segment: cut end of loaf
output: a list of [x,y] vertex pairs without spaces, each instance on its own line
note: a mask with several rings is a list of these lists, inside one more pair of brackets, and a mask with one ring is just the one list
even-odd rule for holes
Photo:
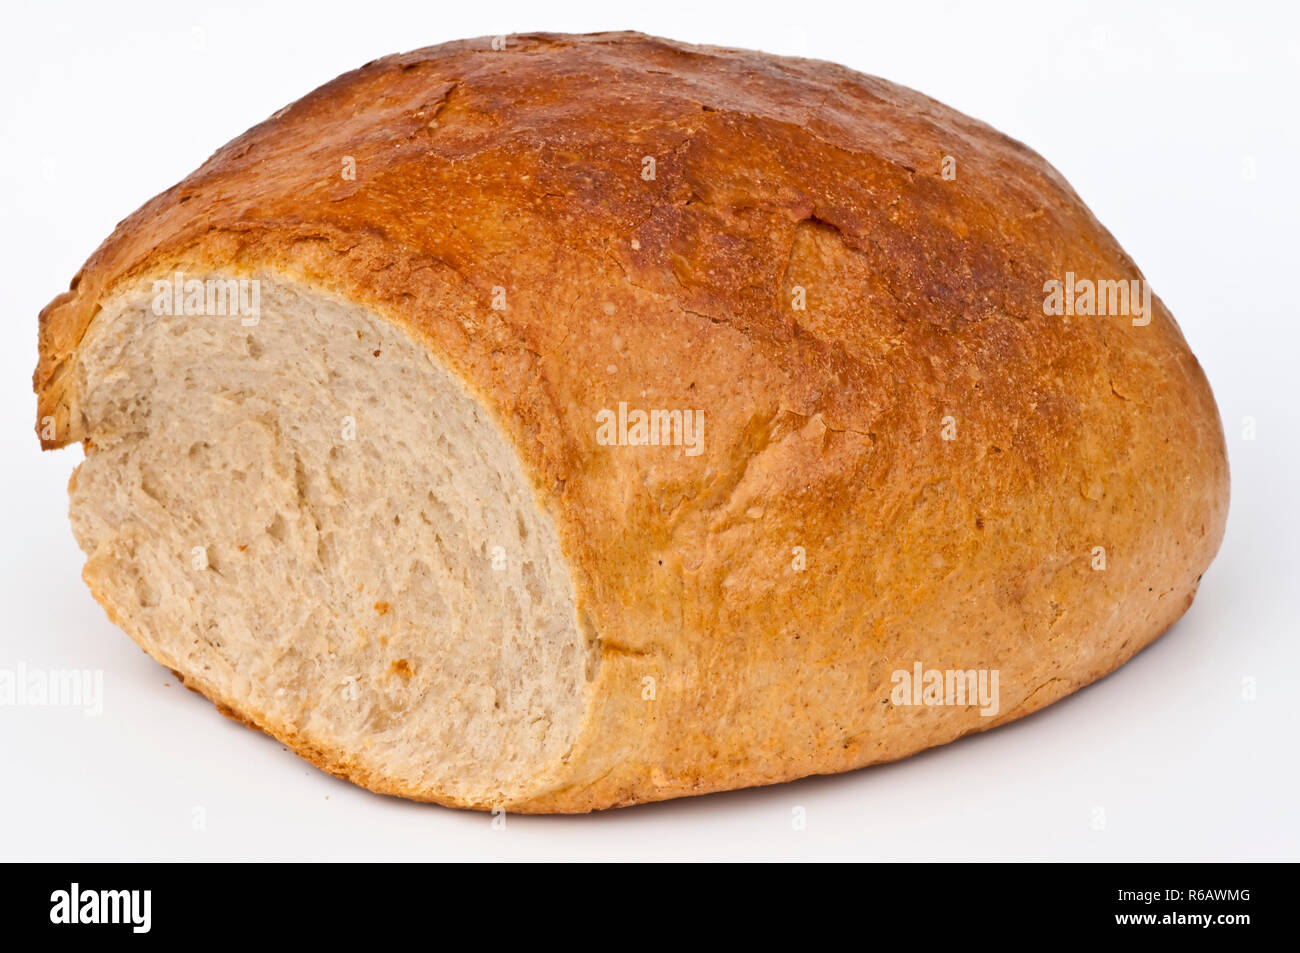
[[262,277],[256,325],[236,315],[159,315],[148,283],[106,305],[83,341],[76,365],[79,421],[88,452],[71,485],[71,523],[88,558],[83,576],[106,609],[149,653],[223,708],[289,743],[319,765],[376,790],[463,806],[488,807],[530,798],[553,787],[578,737],[599,655],[577,623],[573,585],[551,519],[540,507],[513,448],[485,407],[409,333],[375,315],[292,284]]

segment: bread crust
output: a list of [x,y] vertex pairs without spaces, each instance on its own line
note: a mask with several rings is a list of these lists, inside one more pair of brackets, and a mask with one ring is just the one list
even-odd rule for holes
[[[128,284],[173,270],[278,276],[360,304],[408,330],[469,385],[514,442],[570,561],[581,623],[599,642],[601,658],[585,728],[558,782],[504,807],[521,812],[578,812],[836,772],[894,759],[1027,714],[1110,672],[1166,630],[1186,609],[1224,533],[1228,468],[1217,408],[1202,371],[1158,297],[1150,320],[1043,314],[1044,282],[1070,274],[1137,281],[1142,274],[1056,171],[1025,146],[920,94],[833,64],[617,34],[540,34],[455,42],[378,60],[328,83],[223,147],[197,171],[129,216],[41,315],[37,428],[47,449],[85,437],[72,366],[99,305]],[[909,708],[890,704],[891,673],[919,661],[930,667],[999,670],[1003,703],[996,718],[967,707]],[[600,445],[594,414],[619,404],[705,412],[704,451]],[[351,772],[346,752],[319,752],[251,712],[234,711],[324,768],[380,792],[482,808]],[[355,161],[355,180],[339,175],[346,156]]]

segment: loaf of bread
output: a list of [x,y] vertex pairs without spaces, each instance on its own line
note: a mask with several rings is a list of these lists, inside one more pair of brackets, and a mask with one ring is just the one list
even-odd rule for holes
[[224,712],[270,734],[322,768],[378,792],[478,809],[570,813],[782,781],[893,760],[1026,715],[1109,673],[1165,631],[1188,607],[1223,534],[1229,492],[1224,440],[1212,392],[1173,319],[1126,254],[1054,169],[1023,145],[922,95],[837,65],[621,34],[537,35],[457,42],[378,60],[323,86],[220,149],[204,166],[130,215],[41,315],[37,426],[45,448],[82,441],[86,456],[70,483],[72,529],[87,557],[83,578],[115,624]]

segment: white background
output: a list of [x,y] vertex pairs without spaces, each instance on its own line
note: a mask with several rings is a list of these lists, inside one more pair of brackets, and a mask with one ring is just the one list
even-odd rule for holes
[[[0,859],[762,859],[1300,859],[1297,792],[1300,722],[1297,464],[1297,300],[1300,20],[1292,3],[975,4],[872,2],[447,3],[315,2],[299,4],[9,3],[0,54],[2,331],[0,515],[0,667],[103,669],[104,716],[54,708],[0,707]],[[36,315],[122,217],[193,169],[221,144],[321,83],[380,55],[465,37],[537,30],[577,32],[629,28],[680,39],[831,59],[921,90],[1026,142],[1059,168],[1136,261],[1180,322],[1215,391],[1227,430],[1233,487],[1228,536],[1188,616],[1114,675],[1032,717],[899,763],[834,777],[580,817],[511,819],[498,831],[485,816],[377,796],[321,773],[268,738],[222,718],[110,624],[78,579],[82,560],[67,525],[65,484],[81,450],[38,453],[30,379],[36,358]],[[806,809],[807,830],[792,830],[793,808]],[[1257,699],[1243,699],[1244,678],[1256,679]],[[1243,439],[1245,417],[1255,418],[1257,438]],[[205,811],[206,830],[194,830],[195,808]]]

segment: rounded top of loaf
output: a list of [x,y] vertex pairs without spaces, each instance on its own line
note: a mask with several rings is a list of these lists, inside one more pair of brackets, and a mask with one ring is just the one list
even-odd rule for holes
[[[1084,257],[1136,276],[1131,264],[1054,170],[1016,141],[913,91],[830,63],[679,43],[630,32],[581,36],[542,34],[460,41],[377,60],[326,84],[218,150],[200,169],[126,218],[41,318],[41,362],[34,377],[42,416],[53,415],[59,424],[52,446],[77,438],[62,385],[64,369],[99,302],[123,281],[185,262],[283,270],[389,311],[404,311],[445,350],[472,336],[502,353],[538,354],[539,322],[552,327],[574,317],[555,307],[585,296],[594,275],[663,296],[663,308],[615,315],[628,349],[658,341],[664,312],[686,312],[714,325],[713,335],[737,334],[785,366],[788,409],[846,429],[860,424],[864,368],[904,335],[949,335],[983,321],[1022,320],[1041,306],[1043,276],[1086,267]],[[807,289],[817,327],[796,321],[788,301],[793,268],[803,249],[843,254],[862,266],[870,286]],[[429,307],[451,288],[467,302],[474,317]],[[890,317],[864,339],[868,306]],[[834,295],[859,305],[842,316],[823,306]],[[505,309],[492,309],[493,288],[505,289]],[[1016,358],[1009,340],[995,357]],[[940,175],[947,156],[956,177]]]

